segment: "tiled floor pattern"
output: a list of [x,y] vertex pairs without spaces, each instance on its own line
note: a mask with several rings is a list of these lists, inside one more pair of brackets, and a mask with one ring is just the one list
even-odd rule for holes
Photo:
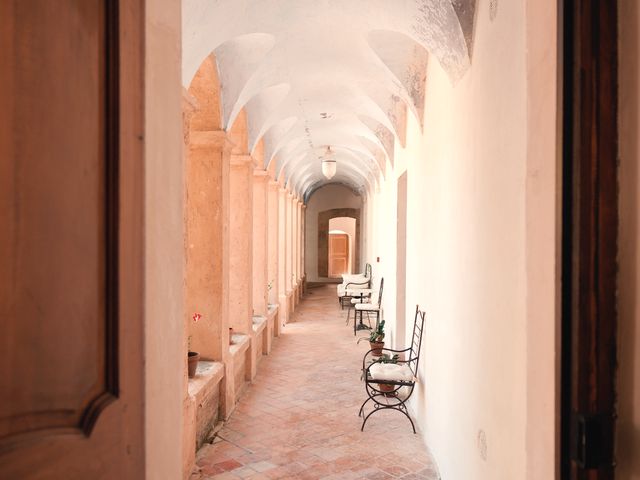
[[380,412],[369,419],[364,432],[360,432],[361,420],[356,413],[366,396],[360,378],[362,356],[368,349],[368,343],[363,341],[357,346],[351,329],[345,325],[346,311],[340,311],[335,295],[335,286],[313,288],[295,313],[295,322],[287,325],[282,336],[276,340],[273,352],[262,360],[255,382],[249,387],[213,444],[204,446],[198,453],[192,480],[261,479],[365,479],[380,480],[397,478],[437,480],[436,469],[420,435],[414,435],[407,419],[396,412]]

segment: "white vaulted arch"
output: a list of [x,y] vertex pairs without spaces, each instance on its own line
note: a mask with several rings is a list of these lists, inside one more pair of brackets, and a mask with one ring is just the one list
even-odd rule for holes
[[[265,167],[274,167],[275,175],[303,197],[319,185],[341,182],[358,191],[370,191],[385,174],[386,160],[393,166],[395,142],[405,145],[406,115],[412,115],[423,125],[424,89],[428,56],[439,62],[455,84],[470,66],[475,0],[397,0],[391,9],[387,0],[346,0],[342,2],[301,2],[297,0],[275,0],[267,3],[248,0],[192,0],[183,3],[183,84],[188,85],[205,57],[214,52],[219,75],[222,127],[228,130],[243,109],[247,115],[248,145],[250,152],[262,141]],[[320,169],[321,153],[329,145],[336,153],[339,173],[331,180],[324,179]]]

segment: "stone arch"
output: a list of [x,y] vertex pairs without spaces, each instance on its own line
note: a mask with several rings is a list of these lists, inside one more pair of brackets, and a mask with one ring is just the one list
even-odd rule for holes
[[211,54],[205,58],[189,86],[188,91],[189,95],[194,99],[195,107],[194,111],[190,119],[190,129],[193,131],[218,131],[222,130],[222,117],[220,91],[221,93],[220,83],[215,55]]
[[328,278],[328,250],[329,222],[332,218],[343,217],[347,217],[354,218],[356,222],[354,249],[355,263],[355,272],[360,272],[360,223],[361,209],[351,208],[336,208],[319,212],[318,217],[318,263],[317,265],[318,277]]

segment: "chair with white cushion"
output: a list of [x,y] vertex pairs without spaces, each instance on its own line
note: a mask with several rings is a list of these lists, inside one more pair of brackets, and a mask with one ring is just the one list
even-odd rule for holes
[[[363,377],[368,397],[361,406],[359,416],[363,417],[362,432],[367,421],[374,413],[385,410],[397,410],[408,418],[412,426],[414,434],[416,433],[415,425],[408,413],[406,403],[413,393],[416,383],[425,317],[425,313],[416,306],[411,347],[401,350],[382,348],[382,356],[373,356],[374,350],[367,352],[363,359]],[[365,407],[369,402],[373,402],[373,409],[365,416]]]
[[[354,315],[354,335],[356,334],[356,330],[358,330],[366,328],[363,323],[363,316],[366,312],[368,319],[370,314],[376,314],[376,325],[380,319],[383,290],[384,282],[384,278],[381,278],[377,298],[373,298],[368,302],[355,303],[353,306],[355,310]],[[358,322],[358,317],[360,321]]]
[[342,274],[343,282],[337,286],[337,290],[338,300],[342,309],[349,305],[352,297],[347,290],[369,289],[371,282],[371,265],[367,263],[365,267],[365,272],[361,274]]

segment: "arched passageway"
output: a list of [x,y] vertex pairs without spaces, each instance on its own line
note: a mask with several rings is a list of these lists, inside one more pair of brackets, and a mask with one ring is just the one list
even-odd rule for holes
[[[299,304],[307,281],[328,281],[318,276],[318,212],[335,208],[359,208],[361,214],[361,269],[371,263],[376,283],[386,279],[383,312],[392,345],[403,345],[409,332],[402,323],[413,304],[421,303],[433,321],[423,344],[422,375],[413,399],[418,423],[445,479],[534,480],[555,478],[559,457],[569,460],[559,441],[562,236],[581,220],[565,209],[572,184],[561,192],[561,167],[598,177],[583,178],[585,190],[579,192],[589,222],[604,214],[610,222],[591,230],[603,236],[592,243],[604,249],[615,246],[619,234],[619,270],[614,249],[594,256],[581,247],[575,267],[603,261],[584,284],[605,288],[608,308],[591,318],[613,326],[618,308],[620,318],[618,476],[640,476],[640,314],[638,309],[638,27],[640,19],[636,0],[593,2],[597,9],[580,9],[577,1],[349,0],[114,0],[109,2],[0,2],[0,46],[7,53],[7,67],[0,70],[0,478],[181,479],[189,476],[196,454],[217,424],[231,416],[240,399],[238,416],[264,427],[261,415],[285,418],[313,407],[329,416],[322,402],[337,386],[325,385],[313,398],[290,395],[287,335],[300,339],[292,355],[309,369],[324,363],[324,371],[297,378],[309,392],[328,374],[347,399],[360,388],[349,370],[358,351],[349,334],[343,346],[336,302]],[[282,439],[271,438],[276,456],[308,433],[295,425],[275,424]],[[335,424],[337,453],[362,447],[350,424]],[[369,438],[370,452],[381,455],[400,428]],[[236,473],[300,477],[267,465]],[[581,99],[560,129],[560,99]],[[587,347],[613,364],[614,336],[600,335],[613,349]],[[203,360],[188,379],[187,351],[195,349]],[[288,399],[290,408],[265,412],[265,403]],[[609,197],[597,210],[580,193]],[[250,427],[243,433],[255,447],[265,444]],[[316,354],[323,344],[321,361],[311,365],[301,350]],[[616,133],[616,89],[620,88],[620,133]],[[572,52],[563,31],[584,48]],[[577,30],[562,8],[575,8]],[[562,71],[562,56],[581,76]],[[583,412],[612,419],[609,410]],[[319,194],[335,204],[313,205]],[[325,174],[327,163],[336,163],[335,176]],[[558,94],[575,80],[573,95]],[[598,375],[613,387],[613,372]],[[580,132],[580,138],[563,139],[561,133]],[[323,456],[330,469],[342,464]],[[615,5],[620,5],[620,40]]]

